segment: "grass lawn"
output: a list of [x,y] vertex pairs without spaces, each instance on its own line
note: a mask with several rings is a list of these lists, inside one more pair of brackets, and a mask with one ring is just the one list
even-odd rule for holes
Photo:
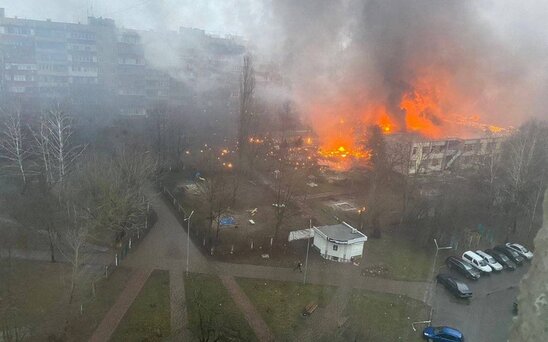
[[84,310],[83,315],[75,315],[70,322],[70,327],[71,339],[80,341],[87,340],[91,335],[115,302],[120,294],[126,286],[131,274],[131,270],[123,267],[119,267],[106,279],[102,279],[96,283],[96,298],[89,297],[84,305]]
[[56,304],[65,301],[65,289],[68,288],[64,285],[63,278],[68,277],[69,267],[64,264],[54,264],[45,262],[11,261],[11,267],[8,260],[1,260],[0,265],[0,319],[3,324],[6,320],[15,319],[10,328],[17,327],[24,330],[27,337],[42,336],[47,336],[53,328],[49,331],[49,325],[46,320],[54,321],[53,325],[59,326],[62,316],[55,320]]
[[169,274],[167,271],[154,270],[137,297],[126,313],[112,337],[111,341],[164,341],[170,334],[170,297]]
[[[13,260],[10,268],[7,260],[1,260],[0,265],[0,319],[4,324],[6,316],[11,319],[16,318],[15,324],[24,330],[26,338],[32,340],[47,340],[49,336],[59,336],[66,326],[66,339],[76,341],[88,339],[125,286],[130,274],[129,270],[120,267],[107,279],[100,280],[96,286],[96,298],[92,297],[90,286],[81,289],[70,306],[68,302],[68,293],[70,285],[70,266],[63,263],[55,263],[32,261]],[[79,310],[81,303],[83,307],[83,315]],[[8,307],[15,308],[7,313]]]
[[396,233],[384,233],[380,239],[374,239],[370,238],[365,244],[364,251],[365,249],[364,258],[362,261],[363,266],[368,267],[375,265],[383,265],[388,271],[379,276],[399,280],[422,281],[428,280],[432,268],[433,256],[430,251],[418,245],[412,241],[406,240],[405,237],[394,236]]
[[331,336],[327,336],[321,341],[367,341],[371,342],[394,341],[422,341],[419,331],[415,332],[412,330],[411,323],[415,321],[421,321],[427,318],[428,310],[428,306],[421,302],[404,296],[377,293],[361,290],[352,290],[345,312],[348,319],[344,325]]
[[239,278],[238,283],[253,303],[273,332],[277,341],[293,341],[302,325],[302,312],[305,306],[312,302],[317,303],[320,307],[324,307],[330,300],[335,290],[333,287],[326,287],[315,285],[303,285],[299,283],[291,282],[269,281],[255,279]]
[[200,335],[200,314],[202,318],[203,327],[214,329],[217,333],[224,335],[232,335],[235,341],[257,341],[255,336],[244,317],[243,314],[233,301],[221,281],[217,276],[195,273],[191,273],[185,277],[185,293],[188,306],[188,314],[190,329],[196,340]]

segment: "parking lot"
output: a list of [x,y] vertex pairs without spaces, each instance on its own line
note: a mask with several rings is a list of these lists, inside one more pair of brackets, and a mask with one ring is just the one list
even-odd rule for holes
[[457,299],[440,284],[436,284],[434,292],[432,325],[436,326],[445,325],[459,329],[464,335],[467,342],[494,342],[507,341],[513,317],[512,309],[513,303],[518,293],[518,287],[521,279],[526,274],[530,264],[526,262],[514,271],[504,271],[488,275],[484,275],[477,281],[468,280],[458,272],[448,270],[445,265],[439,268],[439,273],[448,273],[467,284],[473,292],[473,297],[469,300]]

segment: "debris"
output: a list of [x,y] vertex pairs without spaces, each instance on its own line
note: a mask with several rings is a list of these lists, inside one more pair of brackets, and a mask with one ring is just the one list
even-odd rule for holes
[[249,212],[251,216],[253,216],[257,213],[258,209],[259,208],[255,208],[253,209],[247,210],[248,214]]
[[250,219],[249,222],[251,225],[255,225],[256,224],[254,220]]
[[282,208],[285,207],[285,203],[280,204],[274,203],[271,205],[274,207],[278,207]]
[[261,254],[261,257],[264,259],[269,259],[269,254]]
[[303,312],[303,316],[308,316],[310,315],[317,309],[318,305],[319,304],[313,303],[309,303],[305,308]]
[[311,187],[312,188],[316,187],[319,185],[313,182],[309,182],[308,184],[307,182],[307,186]]

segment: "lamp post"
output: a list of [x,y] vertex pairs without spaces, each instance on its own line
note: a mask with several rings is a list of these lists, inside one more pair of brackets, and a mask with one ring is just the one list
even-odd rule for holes
[[[303,285],[306,284],[307,268],[309,251],[310,239],[310,235],[307,239],[307,246],[305,262],[305,268],[303,278]],[[311,222],[311,218],[309,221],[309,235],[310,233],[311,234],[312,225]]]
[[186,267],[186,271],[187,275],[189,271],[189,259],[190,241],[190,235],[189,237],[190,229],[190,224],[191,218],[194,212],[194,210],[193,209],[188,217],[183,220],[186,221],[187,221],[187,244]]
[[359,215],[360,227],[360,231],[363,232],[363,214],[365,213],[366,209],[367,208],[363,207],[358,210]]

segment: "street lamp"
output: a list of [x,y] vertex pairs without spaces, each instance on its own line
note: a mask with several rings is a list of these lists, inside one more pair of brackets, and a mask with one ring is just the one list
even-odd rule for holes
[[186,272],[188,276],[189,268],[189,259],[190,241],[190,235],[189,237],[190,229],[190,221],[192,216],[194,212],[194,210],[193,209],[188,217],[183,220],[186,221],[187,221],[187,244],[186,267]]
[[309,236],[307,239],[307,248],[305,262],[305,268],[303,278],[303,285],[306,284],[307,269],[309,250],[310,240],[312,229],[311,218],[309,221]]
[[363,231],[363,217],[362,217],[366,210],[365,206],[363,207],[358,210],[360,223],[360,231],[364,232]]

